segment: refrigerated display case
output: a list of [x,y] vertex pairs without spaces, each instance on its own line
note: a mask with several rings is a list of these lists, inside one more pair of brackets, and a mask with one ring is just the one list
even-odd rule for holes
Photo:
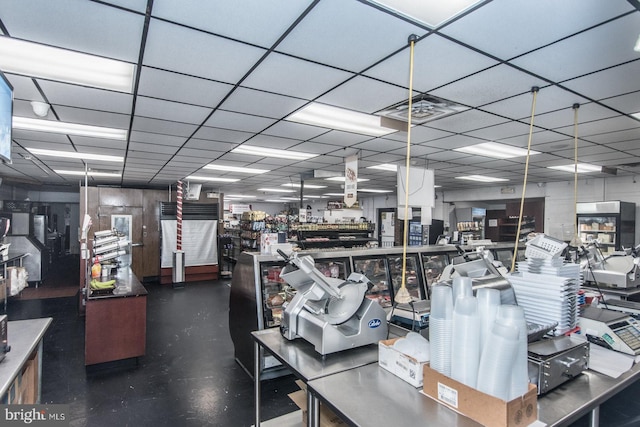
[[[232,279],[229,304],[229,328],[236,360],[252,377],[254,358],[254,343],[251,337],[251,332],[272,327],[278,327],[282,308],[280,298],[273,300],[277,295],[284,301],[291,299],[295,291],[280,280],[279,275],[285,263],[280,257],[252,252],[244,252],[239,255]],[[372,283],[366,297],[377,300],[385,309],[390,311],[393,304],[394,293],[401,285],[403,247],[390,247],[355,250],[337,250],[329,252],[313,251],[301,251],[298,256],[309,255],[313,257],[317,268],[328,275],[346,278],[352,272],[362,272]],[[459,255],[459,248],[453,245],[407,247],[407,273],[405,278],[408,291],[416,299],[428,299],[427,285],[431,286],[436,283],[443,269],[452,257]],[[272,355],[260,354],[261,378],[270,378],[288,373]],[[495,244],[484,247],[492,251],[502,248],[512,248],[511,244]],[[477,249],[469,246],[460,249],[471,252]]]
[[587,244],[596,241],[605,253],[611,252],[625,248],[632,248],[635,244],[635,203],[616,201],[608,201],[606,202],[577,203],[576,207],[578,227],[578,232],[583,243]]

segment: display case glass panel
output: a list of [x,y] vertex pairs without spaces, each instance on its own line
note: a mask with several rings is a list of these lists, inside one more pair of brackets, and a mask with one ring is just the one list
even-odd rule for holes
[[354,258],[354,271],[365,275],[373,285],[366,294],[367,298],[377,301],[383,307],[391,307],[392,303],[390,290],[387,264],[387,260],[382,257],[374,258]]
[[422,258],[425,277],[426,283],[429,289],[436,283],[438,282],[443,271],[446,266],[449,262],[448,255],[444,254],[430,255],[423,254]]
[[578,215],[578,228],[581,240],[587,245],[596,241],[602,246],[614,248],[616,247],[617,225],[618,220],[617,216],[586,216]]
[[290,287],[280,278],[280,274],[284,266],[284,262],[277,263],[261,263],[261,276],[264,318],[264,323],[265,327],[274,327],[279,326],[282,316],[282,306],[284,302],[291,299]]
[[[414,300],[426,299],[422,286],[421,275],[418,267],[419,265],[417,254],[408,254],[406,261],[405,285],[409,293]],[[401,254],[398,256],[388,256],[389,270],[393,287],[394,296],[402,285],[402,268],[403,258]]]

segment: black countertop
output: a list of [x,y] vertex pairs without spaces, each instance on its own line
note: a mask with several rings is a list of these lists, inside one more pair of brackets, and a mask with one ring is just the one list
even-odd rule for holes
[[116,288],[112,291],[107,292],[103,291],[97,291],[89,289],[89,293],[88,300],[93,300],[129,297],[144,296],[148,294],[147,290],[133,273],[129,267],[119,268],[116,274],[112,274],[107,277],[100,277],[100,281],[116,280]]

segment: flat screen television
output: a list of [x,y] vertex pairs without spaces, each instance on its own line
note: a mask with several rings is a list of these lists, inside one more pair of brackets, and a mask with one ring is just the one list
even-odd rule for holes
[[0,159],[11,164],[12,140],[12,122],[13,100],[13,88],[4,74],[0,70]]

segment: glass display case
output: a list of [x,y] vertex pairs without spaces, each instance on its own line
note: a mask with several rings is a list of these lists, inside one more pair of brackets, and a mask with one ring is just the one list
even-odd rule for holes
[[438,254],[434,255],[430,254],[422,254],[423,269],[426,281],[427,290],[430,295],[430,290],[433,285],[438,282],[442,273],[444,269],[449,263],[449,256],[446,254]]
[[379,256],[377,257],[365,257],[353,259],[354,267],[354,271],[365,275],[373,285],[368,290],[366,297],[375,300],[384,308],[391,307],[392,303],[391,291],[389,285],[390,279],[388,274],[389,270],[386,258]]
[[[422,277],[422,273],[420,268],[419,254],[416,253],[412,254],[407,254],[405,280],[405,285],[411,297],[415,300],[427,299],[426,291]],[[393,292],[394,296],[400,288],[402,283],[402,272],[403,260],[402,253],[387,257],[391,282],[393,285]]]
[[605,253],[626,248],[632,248],[635,244],[635,203],[615,201],[609,201],[607,202],[579,203],[576,205],[577,211],[578,233],[583,243],[588,244],[596,241]]

